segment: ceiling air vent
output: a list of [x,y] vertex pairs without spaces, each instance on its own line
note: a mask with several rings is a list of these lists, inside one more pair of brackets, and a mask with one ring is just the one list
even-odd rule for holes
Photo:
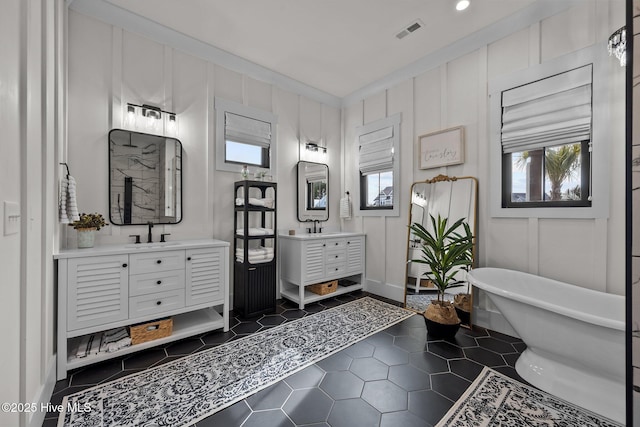
[[425,25],[424,24],[421,20],[418,19],[410,24],[406,27],[396,34],[396,38],[401,39],[421,28]]

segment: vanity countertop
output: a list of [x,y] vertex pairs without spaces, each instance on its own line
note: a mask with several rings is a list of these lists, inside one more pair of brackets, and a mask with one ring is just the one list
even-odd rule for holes
[[150,252],[171,250],[192,249],[208,247],[227,247],[231,244],[225,241],[213,239],[193,239],[191,240],[184,240],[163,242],[145,243],[136,244],[132,243],[126,244],[119,244],[99,245],[92,248],[88,248],[80,249],[76,248],[68,249],[63,249],[54,254],[54,259],[70,258],[107,255],[124,254],[143,252]]
[[315,239],[336,238],[348,237],[359,236],[363,236],[365,233],[357,232],[321,232],[323,233],[297,234],[293,235],[285,234],[280,234],[279,237],[280,238],[299,240],[311,240]]

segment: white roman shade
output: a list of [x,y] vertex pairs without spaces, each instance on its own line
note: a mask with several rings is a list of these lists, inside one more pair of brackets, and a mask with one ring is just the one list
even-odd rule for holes
[[394,153],[394,127],[390,126],[359,136],[359,169],[362,175],[377,173],[393,169]]
[[271,141],[271,123],[250,118],[229,112],[225,112],[225,139],[231,141],[259,146],[265,148],[269,148]]
[[519,152],[590,140],[592,117],[592,66],[588,65],[502,92],[502,117],[501,140],[503,153]]

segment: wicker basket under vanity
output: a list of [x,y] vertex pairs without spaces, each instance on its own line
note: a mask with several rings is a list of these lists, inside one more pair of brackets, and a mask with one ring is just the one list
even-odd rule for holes
[[307,286],[306,289],[316,294],[321,295],[326,295],[332,293],[336,291],[338,287],[338,280],[335,280],[324,283],[315,284]]
[[131,344],[134,345],[170,336],[172,334],[173,324],[173,318],[165,318],[167,319],[162,319],[151,322],[130,326],[130,330]]

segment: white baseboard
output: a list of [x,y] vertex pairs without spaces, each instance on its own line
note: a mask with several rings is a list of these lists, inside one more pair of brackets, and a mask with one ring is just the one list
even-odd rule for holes
[[[49,359],[47,365],[45,380],[39,391],[31,402],[33,402],[37,404],[39,408],[46,407],[50,401],[52,396],[56,381],[56,355],[52,355]],[[28,423],[28,427],[38,427],[42,426],[44,419],[46,415],[46,411],[34,411]]]
[[364,286],[364,291],[396,301],[400,302],[404,302],[404,289],[399,286],[387,283],[383,283],[379,281],[375,281],[370,279],[366,279]]
[[515,337],[519,337],[519,336],[510,324],[500,312],[486,310],[475,306],[474,305],[472,315],[472,325],[481,327]]

